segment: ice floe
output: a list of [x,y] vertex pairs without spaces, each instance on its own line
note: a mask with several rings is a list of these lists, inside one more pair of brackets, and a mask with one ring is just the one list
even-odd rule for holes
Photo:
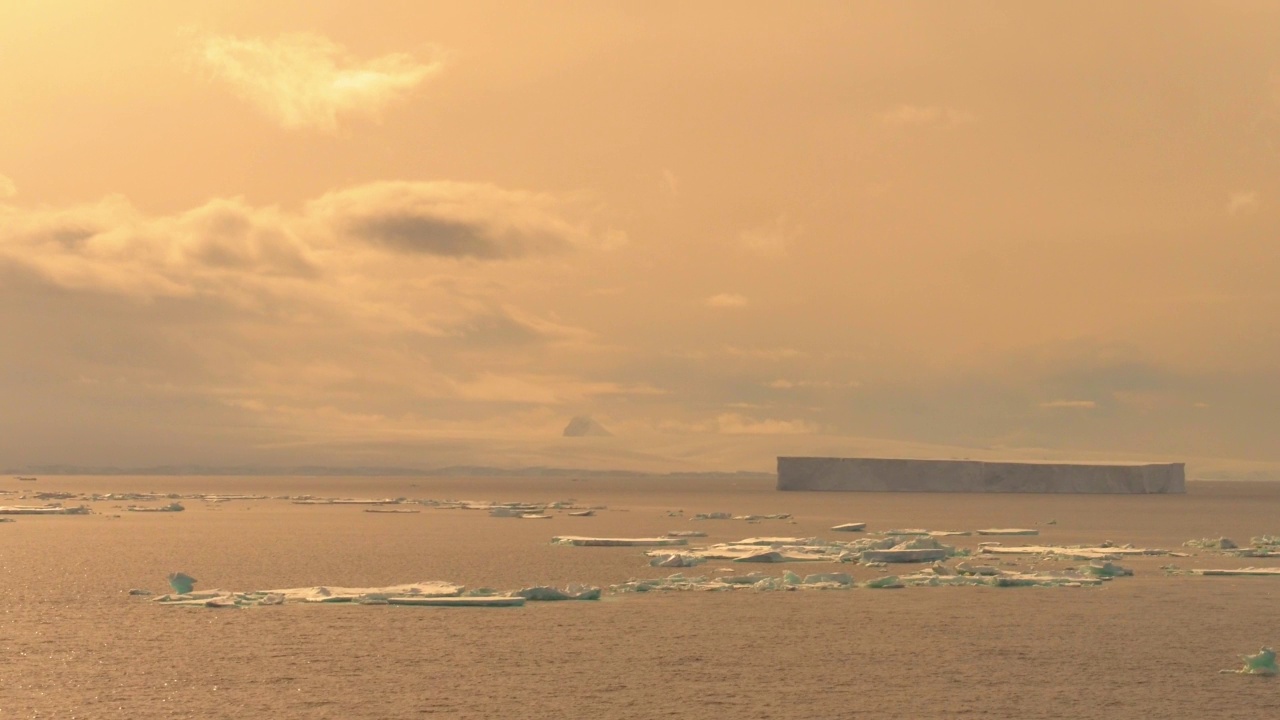
[[1185,554],[1175,553],[1168,550],[1127,547],[1119,547],[1106,545],[1098,546],[1005,546],[993,543],[982,543],[979,549],[981,553],[993,555],[1038,555],[1089,560],[1106,560],[1129,556],[1173,556],[1186,557]]
[[[796,537],[754,537],[732,542],[690,548],[688,553],[705,559],[716,559],[747,563],[822,562],[928,562],[958,555],[966,552],[941,543],[934,538],[923,536],[894,536],[879,538],[862,538],[848,542]],[[651,557],[661,554],[657,551],[649,551]]]
[[552,544],[579,546],[604,547],[682,546],[688,543],[687,539],[682,537],[632,538],[618,538],[567,536],[557,536],[552,538]]
[[830,531],[845,532],[860,532],[865,530],[867,523],[863,522],[851,522],[830,527]]
[[824,573],[801,576],[788,570],[779,576],[756,573],[713,577],[676,574],[660,578],[634,579],[611,586],[611,593],[624,593],[702,591],[789,591],[851,589],[859,587],[870,589],[953,586],[998,587],[1098,587],[1110,578],[1097,577],[1075,570],[1047,573],[997,571],[993,574],[962,574],[934,568],[927,571],[910,574],[879,577],[860,584],[844,573]]
[[1035,536],[1039,535],[1039,531],[1034,529],[1016,528],[990,528],[986,529],[979,529],[975,531],[977,535],[984,536]]
[[601,588],[572,583],[563,590],[552,586],[535,586],[504,593],[483,589],[467,592],[463,586],[448,582],[432,581],[381,587],[352,587],[322,586],[241,592],[217,590],[195,592],[191,586],[196,581],[180,585],[171,578],[175,593],[156,597],[151,601],[166,605],[220,608],[238,608],[298,603],[384,605],[451,607],[518,607],[528,602],[576,600],[598,600],[601,594]]
[[10,506],[0,506],[0,515],[86,515],[90,513],[90,509],[86,505],[66,507],[59,504],[41,506],[16,505]]
[[1280,577],[1280,568],[1265,568],[1245,567],[1247,568],[1223,569],[1191,569],[1191,574],[1207,576],[1247,576],[1270,577]]
[[179,502],[174,502],[164,506],[155,507],[131,505],[126,508],[127,511],[145,513],[181,512],[185,511],[185,507]]

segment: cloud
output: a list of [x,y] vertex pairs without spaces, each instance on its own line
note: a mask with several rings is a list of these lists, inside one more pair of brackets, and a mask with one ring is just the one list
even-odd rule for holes
[[17,188],[15,184],[11,179],[0,173],[0,200],[11,198],[17,195]]
[[442,70],[444,62],[438,57],[422,62],[405,53],[395,53],[368,60],[357,60],[341,46],[322,36],[308,33],[294,33],[269,40],[228,36],[207,36],[199,40],[195,59],[243,99],[256,107],[287,129],[307,128],[332,131],[338,127],[340,117],[359,116],[376,119],[384,109]]
[[741,308],[748,306],[748,300],[745,296],[738,294],[726,293],[722,293],[706,298],[705,303],[708,307],[717,308]]
[[906,104],[899,106],[881,114],[880,118],[883,124],[891,126],[919,126],[942,125],[952,126],[972,123],[977,121],[976,116],[967,111],[950,107],[936,106],[919,106]]
[[777,379],[765,384],[768,388],[781,390],[800,389],[854,389],[860,387],[861,383],[857,381],[822,381],[800,380]]
[[562,214],[565,204],[550,195],[504,189],[488,184],[448,182],[380,182],[330,193],[309,204],[308,213],[337,231],[355,239],[399,253],[491,260],[561,252],[583,244],[614,245],[621,242],[617,233],[593,234],[585,225],[569,222]]
[[669,169],[663,169],[663,181],[662,188],[672,198],[678,197],[680,193],[680,180],[678,176]]
[[786,435],[809,434],[818,433],[819,427],[802,420],[787,420],[767,419],[759,420],[735,413],[725,413],[716,417],[716,426],[719,433],[734,435]]
[[772,225],[754,228],[743,231],[738,238],[740,245],[750,251],[760,256],[775,258],[787,255],[789,246],[803,233],[803,227],[795,224],[790,221],[787,215],[782,214],[777,217]]
[[1231,195],[1228,201],[1226,210],[1228,214],[1233,216],[1240,214],[1251,212],[1257,209],[1259,198],[1258,192],[1254,191],[1248,191],[1246,192],[1238,192]]
[[1093,409],[1097,407],[1097,402],[1090,400],[1053,400],[1039,403],[1039,407],[1049,409]]

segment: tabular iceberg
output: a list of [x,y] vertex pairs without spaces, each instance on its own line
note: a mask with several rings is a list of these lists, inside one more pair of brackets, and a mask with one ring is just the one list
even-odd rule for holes
[[1185,467],[1184,463],[1107,464],[1043,463],[861,458],[777,457],[777,490],[850,491],[1087,493],[1137,494],[1185,492]]

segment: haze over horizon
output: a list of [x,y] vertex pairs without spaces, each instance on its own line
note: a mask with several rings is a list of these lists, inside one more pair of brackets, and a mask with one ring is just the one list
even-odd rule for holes
[[[1280,42],[1280,5],[1272,2],[982,3],[470,3],[158,0],[9,0],[0,14],[0,465],[536,465],[715,470],[758,469],[771,455],[856,452],[928,455],[1203,458],[1267,466],[1280,463]],[[614,437],[561,437],[573,416],[592,417]]]

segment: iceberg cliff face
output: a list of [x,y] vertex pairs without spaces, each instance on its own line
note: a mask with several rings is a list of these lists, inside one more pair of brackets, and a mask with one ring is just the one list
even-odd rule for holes
[[903,491],[912,492],[995,492],[1136,494],[1185,492],[1185,465],[1181,463],[1131,464],[1089,464],[992,462],[961,460],[933,460],[856,458],[779,457],[777,490],[867,492]]

